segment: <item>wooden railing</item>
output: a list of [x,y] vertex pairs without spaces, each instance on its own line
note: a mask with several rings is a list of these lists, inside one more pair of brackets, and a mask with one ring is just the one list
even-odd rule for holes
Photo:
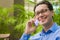
[[3,38],[5,40],[9,40],[9,38],[10,34],[0,34],[0,38]]

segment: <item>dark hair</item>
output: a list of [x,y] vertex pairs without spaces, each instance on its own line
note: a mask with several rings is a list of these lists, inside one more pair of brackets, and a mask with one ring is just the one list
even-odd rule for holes
[[53,7],[51,3],[47,1],[42,1],[40,2],[39,3],[35,5],[34,9],[34,13],[36,8],[36,7],[42,4],[46,4],[51,12],[53,9]]

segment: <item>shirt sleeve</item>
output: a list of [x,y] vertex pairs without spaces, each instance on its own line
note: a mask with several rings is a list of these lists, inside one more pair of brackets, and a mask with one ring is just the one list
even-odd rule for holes
[[28,40],[30,38],[30,34],[27,34],[23,33],[22,38],[21,36],[20,40]]

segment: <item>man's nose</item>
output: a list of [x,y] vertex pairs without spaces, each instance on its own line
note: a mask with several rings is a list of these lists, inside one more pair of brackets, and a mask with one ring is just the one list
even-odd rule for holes
[[40,13],[39,16],[43,15],[43,13]]
[[43,17],[43,14],[41,13],[37,16],[39,17]]
[[38,15],[38,18],[43,18],[44,15],[41,13]]

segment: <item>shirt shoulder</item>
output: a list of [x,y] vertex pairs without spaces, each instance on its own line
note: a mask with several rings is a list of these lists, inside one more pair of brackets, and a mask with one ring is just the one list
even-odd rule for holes
[[56,30],[55,35],[57,38],[59,36],[60,38],[60,26],[59,29]]
[[54,40],[60,40],[60,28],[56,31],[55,36],[56,39]]

